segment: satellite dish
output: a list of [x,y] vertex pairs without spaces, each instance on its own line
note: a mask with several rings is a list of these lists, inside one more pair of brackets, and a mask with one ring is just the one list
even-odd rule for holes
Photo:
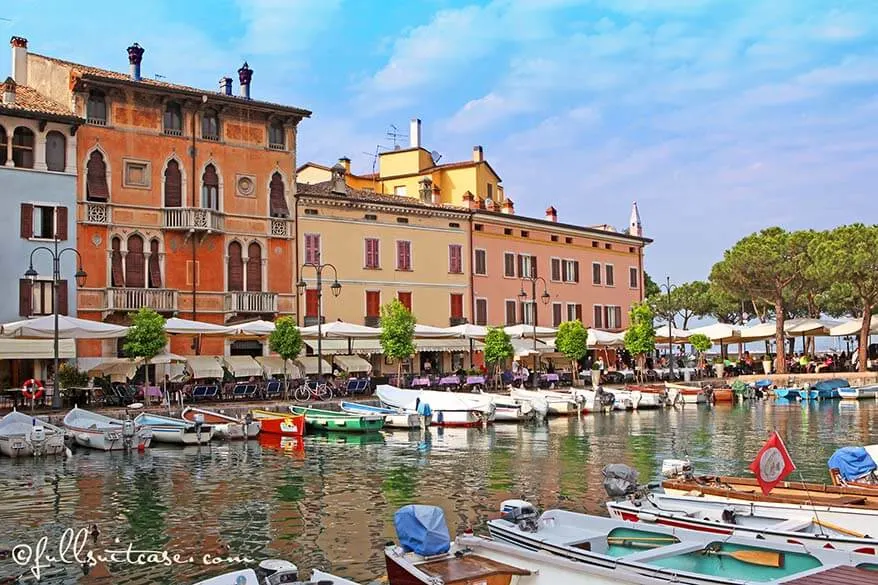
[[438,151],[434,150],[432,151],[431,152],[431,157],[434,163],[434,164],[438,163],[442,156]]

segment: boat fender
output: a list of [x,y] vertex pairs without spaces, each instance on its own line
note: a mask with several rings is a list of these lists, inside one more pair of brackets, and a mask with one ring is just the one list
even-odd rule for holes
[[651,523],[655,523],[658,521],[658,517],[655,514],[643,512],[638,512],[637,516],[640,521]]
[[43,396],[45,389],[41,381],[36,379],[30,379],[25,381],[22,387],[22,394],[26,399],[33,400],[37,400]]

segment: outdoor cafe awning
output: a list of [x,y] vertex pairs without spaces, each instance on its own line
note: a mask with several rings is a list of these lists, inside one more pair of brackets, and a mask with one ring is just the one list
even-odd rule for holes
[[[862,319],[854,319],[835,326],[831,328],[829,334],[832,336],[844,336],[859,335],[862,325]],[[872,315],[870,322],[870,334],[878,333],[878,315]]]
[[114,381],[123,381],[134,377],[141,362],[125,358],[108,358],[87,371],[90,376],[108,376]]
[[368,361],[357,355],[335,355],[333,358],[334,363],[339,366],[342,370],[350,373],[359,372],[371,372],[372,366]]
[[[276,376],[282,376],[284,373],[284,360],[279,356],[258,356],[255,359],[261,366],[266,377]],[[286,373],[289,378],[300,378],[299,367],[291,361],[286,361]]]
[[259,377],[263,375],[263,368],[254,358],[248,355],[240,355],[238,356],[224,356],[223,362],[228,370],[237,378],[248,377]]
[[[415,339],[414,341],[416,352],[470,352],[471,341],[466,339],[454,338],[441,339],[439,338],[432,338],[430,339]],[[485,345],[478,341],[472,341],[472,350],[481,351]]]
[[204,378],[217,378],[222,379],[224,374],[223,370],[216,356],[189,356],[186,361],[186,367],[191,373],[193,378],[197,379]]
[[[321,352],[324,356],[342,354],[378,354],[382,353],[382,348],[378,339],[354,339],[349,341],[345,339],[323,339],[321,345]],[[318,348],[318,343],[316,339],[303,339],[304,343],[316,353]]]
[[[304,368],[306,375],[316,375],[318,372],[318,356],[300,356],[297,360]],[[333,371],[331,365],[324,360],[322,360],[322,374],[329,374]]]
[[[0,338],[0,360],[21,359],[52,359],[54,356],[53,339],[16,339]],[[74,358],[76,354],[75,341],[71,339],[59,339],[59,358],[64,359]]]

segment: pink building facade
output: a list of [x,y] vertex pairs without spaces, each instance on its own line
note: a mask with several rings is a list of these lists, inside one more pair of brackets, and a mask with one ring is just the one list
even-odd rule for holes
[[[548,208],[545,220],[513,215],[511,207],[503,212],[475,211],[472,220],[472,307],[473,322],[480,325],[501,326],[523,323],[557,327],[561,322],[578,319],[589,328],[617,331],[627,328],[630,307],[644,298],[643,263],[644,247],[652,241],[642,237],[639,216],[634,206],[628,232],[619,232],[607,227],[591,228],[559,223],[554,208]],[[534,303],[534,282],[526,278],[537,277]],[[527,298],[520,296],[523,289]]]

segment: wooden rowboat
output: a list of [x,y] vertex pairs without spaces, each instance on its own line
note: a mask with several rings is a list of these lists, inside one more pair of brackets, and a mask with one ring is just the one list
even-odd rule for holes
[[256,409],[250,411],[253,418],[261,422],[261,432],[266,433],[287,436],[303,436],[305,427],[305,417],[299,414],[269,411]]

